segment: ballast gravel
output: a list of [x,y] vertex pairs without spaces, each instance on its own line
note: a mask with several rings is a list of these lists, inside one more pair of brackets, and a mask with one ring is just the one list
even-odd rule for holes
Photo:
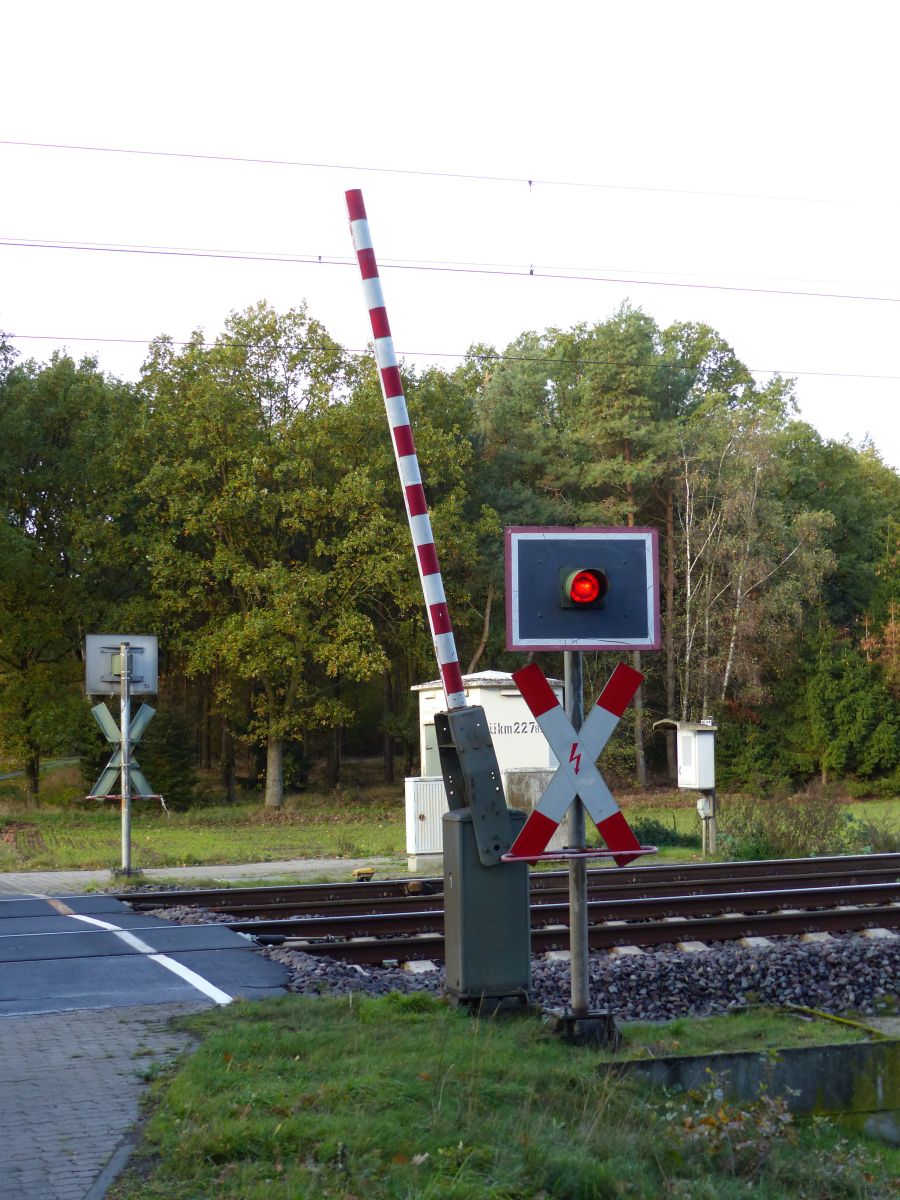
[[[686,1015],[712,1015],[750,1004],[801,1005],[834,1014],[853,1012],[870,1015],[895,1009],[900,976],[900,939],[878,944],[861,937],[846,936],[823,945],[786,941],[755,950],[724,944],[695,955],[667,949],[624,958],[592,953],[590,960],[590,1007],[607,1011],[623,1020],[664,1020]],[[374,993],[427,991],[442,992],[443,971],[414,975],[400,968],[358,967],[283,948],[270,948],[264,952],[288,968],[292,992],[338,995],[354,992]],[[532,961],[532,997],[542,1009],[565,1008],[570,1001],[569,964],[536,958]]]
[[[703,953],[686,953],[671,946],[622,957],[599,953],[590,954],[590,1007],[607,1011],[623,1020],[665,1020],[687,1015],[712,1015],[750,1004],[799,1005],[834,1014],[852,1012],[867,1015],[897,1010],[900,979],[900,938],[873,940],[854,934],[841,934],[826,942],[805,943],[793,938],[774,939],[768,947],[746,948],[734,943],[711,944]],[[342,995],[355,992],[379,995],[391,992],[443,991],[443,969],[416,975],[397,966],[359,966],[282,947],[266,947],[262,952],[288,969],[290,991],[303,994]],[[535,957],[532,961],[532,999],[543,1009],[566,1008],[570,1001],[569,963]],[[232,918],[195,908],[157,909],[154,915],[184,923],[226,922]]]

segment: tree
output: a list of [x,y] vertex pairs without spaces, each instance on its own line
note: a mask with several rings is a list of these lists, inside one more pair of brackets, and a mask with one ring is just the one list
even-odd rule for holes
[[[373,365],[353,363],[302,306],[281,316],[263,303],[228,319],[223,335],[209,346],[199,334],[179,353],[163,338],[154,343],[143,374],[148,413],[141,439],[150,468],[141,486],[155,595],[188,674],[215,673],[219,708],[232,704],[237,690],[249,690],[252,713],[248,736],[266,747],[266,805],[281,805],[284,741],[340,729],[355,713],[346,688],[386,670],[390,626],[422,608],[406,519]],[[462,437],[433,418],[416,426],[422,465],[436,465],[429,482],[433,524],[444,559],[469,552],[460,533],[464,491],[460,470]]]
[[373,536],[364,479],[342,471],[328,435],[346,393],[349,366],[343,352],[303,307],[280,316],[263,303],[227,319],[224,334],[208,346],[199,333],[177,354],[166,337],[154,342],[142,376],[148,410],[141,438],[150,468],[141,486],[151,571],[158,603],[188,674],[216,673],[218,704],[227,708],[241,682],[249,684],[252,708],[251,737],[267,746],[266,805],[282,805],[282,761],[285,738],[301,737],[304,729],[338,724],[345,714],[336,681],[341,677],[365,678],[382,666],[382,654],[358,602],[367,587],[359,557],[360,545]]
[[682,612],[677,627],[681,719],[706,715],[723,704],[740,678],[743,700],[762,698],[762,676],[801,629],[805,599],[819,587],[834,561],[822,542],[832,516],[788,502],[781,449],[790,414],[790,389],[782,380],[776,380],[764,389],[748,388],[738,405],[703,405],[686,421],[681,442],[682,465],[677,510],[683,558],[680,579]]
[[129,535],[131,482],[135,464],[123,453],[132,400],[130,389],[102,374],[92,358],[77,363],[64,354],[55,354],[48,365],[6,363],[0,379],[0,576],[0,746],[24,765],[29,796],[38,797],[40,756],[66,749],[80,722],[82,668],[81,655],[85,634],[140,610],[137,548]]
[[808,661],[795,709],[798,720],[791,737],[797,765],[817,770],[824,785],[832,775],[851,773],[867,778],[895,767],[900,761],[900,708],[879,679],[876,671],[855,646],[823,622],[810,640]]

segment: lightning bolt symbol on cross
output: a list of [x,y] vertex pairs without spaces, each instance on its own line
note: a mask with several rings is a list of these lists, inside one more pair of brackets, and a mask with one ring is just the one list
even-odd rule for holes
[[577,776],[580,768],[580,761],[581,755],[578,751],[578,743],[576,742],[572,744],[569,758],[569,762],[574,762],[574,772]]

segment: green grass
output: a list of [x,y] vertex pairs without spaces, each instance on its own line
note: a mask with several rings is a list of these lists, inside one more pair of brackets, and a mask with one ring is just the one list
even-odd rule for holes
[[410,996],[329,1000],[298,997],[216,1010],[189,1021],[204,1041],[179,1071],[154,1083],[153,1112],[129,1172],[114,1185],[108,1200],[267,1200],[338,1197],[348,1200],[601,1200],[616,1197],[714,1200],[887,1199],[900,1172],[900,1152],[843,1134],[827,1121],[796,1125],[778,1102],[767,1097],[737,1110],[715,1093],[677,1098],[646,1092],[597,1070],[597,1053],[564,1045],[534,1018],[479,1022],[422,993]]
[[[376,782],[377,764],[350,764],[347,784],[339,790],[313,790],[287,797],[283,810],[267,810],[260,794],[250,794],[236,804],[200,804],[186,812],[165,813],[156,801],[136,801],[133,806],[133,865],[137,869],[250,862],[315,857],[402,857],[405,853],[405,825],[402,783],[391,786]],[[106,869],[120,864],[120,814],[116,803],[84,802],[75,767],[48,772],[41,805],[29,807],[24,804],[21,781],[0,781],[0,871]],[[628,793],[618,797],[628,820],[654,821],[682,836],[699,837],[700,826],[693,793],[654,791],[648,794]],[[898,801],[872,800],[848,803],[844,809],[860,821],[897,825],[900,812]],[[701,860],[700,847],[661,845],[659,854],[645,858],[646,864]]]
[[[377,793],[364,801],[355,796],[313,794],[291,798],[282,810],[266,809],[259,801],[230,805],[197,807],[186,812],[165,813],[155,801],[136,801],[132,809],[132,858],[135,869],[151,870],[156,867],[275,861],[282,859],[317,857],[369,857],[399,854],[406,848],[402,801]],[[118,805],[83,802],[65,807],[0,807],[0,871],[108,868],[120,862],[121,821]]]
[[771,1047],[789,1048],[854,1042],[867,1039],[867,1032],[862,1025],[832,1021],[824,1017],[816,1019],[773,1009],[752,1009],[709,1018],[681,1018],[666,1022],[632,1022],[622,1027],[622,1046],[614,1053],[605,1053],[601,1056],[610,1060],[766,1050]]
[[862,820],[881,823],[886,822],[900,823],[900,799],[895,798],[888,800],[865,800],[852,802],[845,807],[852,816]]

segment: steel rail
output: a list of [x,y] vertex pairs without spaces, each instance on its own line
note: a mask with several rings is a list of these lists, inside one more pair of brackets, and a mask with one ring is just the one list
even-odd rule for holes
[[[691,941],[726,942],[753,936],[780,936],[819,932],[853,932],[868,928],[900,929],[900,907],[859,908],[851,912],[834,910],[800,913],[781,912],[750,915],[739,913],[712,919],[679,918],[625,925],[594,925],[589,928],[589,946],[591,950],[609,950],[622,945],[655,946]],[[443,957],[443,937],[433,932],[402,938],[361,937],[352,941],[314,941],[300,938],[285,940],[285,947],[316,956],[372,965]],[[568,927],[562,925],[532,931],[532,951],[536,953],[568,948]]]
[[[625,921],[668,920],[680,917],[702,918],[777,911],[792,908],[807,910],[894,904],[900,903],[900,881],[811,888],[701,894],[691,893],[673,896],[591,901],[587,904],[589,923],[596,924]],[[272,919],[225,922],[228,927],[239,932],[311,937],[389,936],[430,931],[443,931],[443,908],[402,912],[374,912],[359,915],[335,914]],[[567,903],[531,904],[531,926],[533,930],[553,924],[568,925]]]
[[[297,898],[282,897],[275,901],[246,898],[242,888],[223,899],[213,898],[202,906],[210,911],[237,916],[279,917],[325,915],[366,915],[376,913],[435,910],[443,907],[443,894],[374,897],[368,892],[350,899],[321,900],[306,898],[298,888]],[[685,883],[644,881],[638,884],[619,884],[616,876],[601,872],[595,880],[589,882],[588,899],[613,901],[668,896],[683,896],[689,892]],[[900,878],[900,870],[877,869],[872,871],[822,872],[815,876],[801,875],[775,876],[780,887],[791,888],[805,884],[813,877],[817,886],[840,886],[864,883],[890,883]],[[692,882],[689,894],[704,895],[728,891],[736,894],[759,890],[760,878],[733,880],[720,876]],[[561,881],[559,887],[532,889],[532,904],[543,905],[566,901],[569,892]],[[190,905],[195,902],[188,893],[181,902]],[[134,906],[140,909],[157,907],[152,904]]]
[[[661,895],[660,888],[683,890],[685,885],[736,890],[762,879],[787,883],[810,876],[842,882],[880,877],[886,881],[900,876],[900,853],[779,860],[760,860],[745,862],[691,863],[624,869],[596,869],[588,872],[590,890],[597,895]],[[373,901],[397,900],[402,904],[417,900],[424,905],[442,894],[443,882],[439,877],[409,880],[397,879],[336,884],[311,884],[222,889],[162,890],[114,893],[137,910],[199,904],[214,911],[229,912],[243,908],[256,911],[294,905],[300,912],[320,911],[347,901],[361,904],[360,912],[371,912]],[[562,871],[532,872],[530,883],[533,894],[567,894],[567,873]]]

